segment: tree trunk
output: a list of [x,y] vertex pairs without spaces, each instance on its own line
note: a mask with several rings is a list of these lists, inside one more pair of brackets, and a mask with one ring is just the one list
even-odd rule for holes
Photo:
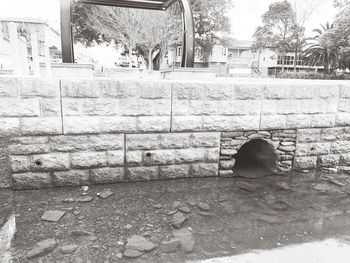
[[149,71],[153,70],[153,66],[152,51],[154,49],[150,48],[149,51],[149,55],[148,53],[149,59],[149,68],[148,66]]
[[129,68],[132,68],[132,48],[130,44],[128,48],[129,50],[128,54],[129,52]]

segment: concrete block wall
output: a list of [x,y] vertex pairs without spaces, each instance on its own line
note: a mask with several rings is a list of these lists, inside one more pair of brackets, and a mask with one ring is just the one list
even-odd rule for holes
[[288,81],[280,80],[233,82],[191,82],[94,79],[66,80],[0,77],[0,141],[11,173],[1,173],[0,182],[6,182],[16,189],[38,188],[87,184],[207,176],[232,176],[233,156],[243,144],[254,138],[258,138],[268,141],[276,150],[279,171],[302,170],[318,168],[333,170],[349,171],[350,140],[348,136],[350,127],[350,84],[345,81],[296,81],[292,84]]

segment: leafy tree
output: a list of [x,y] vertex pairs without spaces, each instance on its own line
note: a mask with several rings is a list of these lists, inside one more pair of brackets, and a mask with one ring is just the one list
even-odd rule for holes
[[296,40],[301,38],[304,31],[303,27],[298,26],[296,22],[296,16],[292,6],[287,0],[281,2],[277,2],[270,5],[268,10],[262,17],[263,26],[258,27],[254,35],[254,47],[259,48],[270,48],[282,57],[282,71],[284,71],[285,62],[284,59],[286,54],[297,49],[301,49],[301,42]]
[[337,40],[334,37],[333,24],[328,23],[325,25],[321,25],[321,29],[314,29],[313,31],[318,34],[312,38],[312,42],[303,53],[304,59],[312,65],[317,65],[322,64],[324,67],[324,74],[329,74],[330,69],[336,68],[338,59],[338,49],[336,43]]

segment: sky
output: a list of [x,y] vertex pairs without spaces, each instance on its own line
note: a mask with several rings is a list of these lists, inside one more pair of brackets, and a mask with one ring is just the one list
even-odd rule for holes
[[[235,39],[250,40],[257,26],[261,24],[261,15],[268,10],[268,6],[277,0],[234,0],[234,8],[228,11],[228,14],[231,19],[232,27],[232,34]],[[33,17],[48,20],[57,30],[59,26],[59,0],[0,0],[0,17]],[[307,35],[309,35],[313,28],[319,27],[319,24],[325,24],[327,21],[332,22],[337,10],[332,6],[333,0],[291,0],[291,2],[297,1],[300,5],[310,1],[317,3],[317,6],[312,16],[305,25]]]

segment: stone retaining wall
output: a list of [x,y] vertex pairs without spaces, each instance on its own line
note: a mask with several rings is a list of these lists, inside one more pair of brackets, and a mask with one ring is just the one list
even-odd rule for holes
[[14,189],[34,188],[160,179],[208,176],[231,176],[234,161],[232,157],[243,144],[254,138],[264,139],[273,146],[278,157],[278,170],[282,172],[294,169],[302,170],[320,168],[332,171],[336,170],[349,171],[350,139],[350,83],[346,81],[296,81],[292,84],[285,80],[275,81],[213,82],[191,82],[147,81],[96,79],[66,80],[0,77],[0,140],[7,145],[2,152],[9,153],[2,159],[10,161],[11,173],[0,172],[0,182],[9,181]]

